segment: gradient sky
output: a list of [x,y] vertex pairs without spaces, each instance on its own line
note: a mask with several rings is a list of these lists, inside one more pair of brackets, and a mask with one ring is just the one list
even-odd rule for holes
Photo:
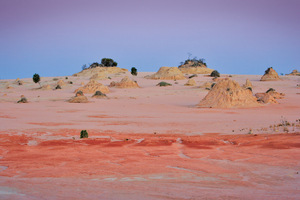
[[45,76],[58,76],[71,75],[81,70],[82,65],[100,61],[104,57],[109,57],[118,62],[118,66],[129,69],[134,66],[140,71],[156,71],[162,66],[177,66],[188,57],[188,53],[206,60],[208,67],[215,69],[224,74],[263,74],[266,69],[271,66],[279,73],[288,73],[295,69],[300,70],[300,0],[154,0],[148,1],[136,0],[5,0],[0,0],[0,79],[30,78],[35,73]]

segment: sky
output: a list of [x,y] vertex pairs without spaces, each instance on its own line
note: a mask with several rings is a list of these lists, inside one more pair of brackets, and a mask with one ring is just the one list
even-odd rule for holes
[[263,74],[268,67],[272,67],[279,73],[289,73],[294,69],[300,70],[300,0],[154,0],[38,0],[0,0],[0,79],[30,78],[35,73],[47,77],[72,75],[82,70],[82,65],[100,62],[102,58],[112,58],[118,63],[118,67],[129,69],[136,67],[138,71],[156,72],[161,66],[177,66],[189,57],[204,58],[208,67],[218,70],[222,74]]

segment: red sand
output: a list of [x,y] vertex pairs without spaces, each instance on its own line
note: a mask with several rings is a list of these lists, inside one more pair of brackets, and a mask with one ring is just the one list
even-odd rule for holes
[[[254,86],[254,92],[264,92],[271,87],[286,94],[286,98],[278,101],[278,105],[267,105],[259,108],[243,109],[199,109],[194,107],[208,92],[202,89],[184,86],[185,80],[166,88],[155,87],[157,81],[143,79],[142,72],[136,79],[142,88],[136,89],[112,89],[108,99],[93,99],[87,95],[91,103],[81,104],[72,104],[65,101],[74,95],[73,91],[86,79],[68,77],[75,84],[58,91],[44,91],[32,90],[36,85],[25,80],[25,84],[10,90],[3,89],[0,82],[0,199],[299,199],[300,165],[299,94],[296,85],[299,81],[298,77],[281,77],[284,81],[260,83],[259,76],[234,76],[233,78],[243,84],[248,77]],[[31,103],[25,104],[16,104],[21,94],[25,95]],[[89,139],[80,139],[79,134],[82,129],[88,129]],[[195,79],[199,85],[211,78],[200,76]],[[286,127],[281,125],[285,120],[291,123]],[[115,77],[113,81],[119,81],[122,77]],[[111,80],[102,82],[107,85]],[[51,83],[51,77],[47,81]]]

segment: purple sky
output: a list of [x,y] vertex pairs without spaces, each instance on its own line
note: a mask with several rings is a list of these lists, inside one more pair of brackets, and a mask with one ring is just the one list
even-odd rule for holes
[[110,57],[118,62],[118,66],[129,69],[134,66],[140,71],[156,71],[162,66],[177,66],[188,57],[188,53],[192,53],[192,57],[205,58],[208,66],[226,74],[263,74],[266,69],[271,66],[279,73],[288,73],[295,69],[300,70],[300,0],[161,0],[144,1],[140,0],[103,0],[0,0],[0,64],[1,68],[0,79],[32,77],[33,73],[38,73],[42,76],[57,76],[70,75],[81,70],[82,65],[100,61],[104,57]]

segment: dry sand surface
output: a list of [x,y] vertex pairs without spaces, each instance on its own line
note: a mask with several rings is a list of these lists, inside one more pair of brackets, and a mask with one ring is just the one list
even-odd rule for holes
[[[41,77],[41,85],[50,85],[50,90],[38,89],[39,85],[32,82],[32,78],[22,80],[24,85],[17,85],[14,80],[0,80],[0,199],[300,199],[300,89],[296,87],[300,82],[300,76],[280,76],[281,81],[260,82],[261,75],[233,75],[232,79],[243,85],[248,78],[253,86],[253,94],[266,92],[270,88],[285,94],[285,99],[277,99],[278,104],[269,104],[252,108],[232,109],[198,108],[196,106],[209,92],[200,86],[213,78],[202,75],[193,78],[196,82],[196,86],[183,86],[188,80],[166,80],[173,86],[163,87],[156,86],[160,81],[143,78],[154,73],[139,72],[137,77],[127,74],[130,78],[137,82],[140,88],[110,88],[106,98],[102,99],[91,98],[93,94],[85,94],[89,103],[69,103],[68,100],[75,95],[75,90],[90,81],[89,77],[55,77],[63,80],[67,84],[60,89],[55,90],[58,80],[53,77]],[[120,74],[98,82],[108,87],[112,81],[119,82],[126,74]],[[89,138],[79,139],[80,132],[83,128],[89,132]],[[25,96],[29,103],[17,103],[21,95]]]

